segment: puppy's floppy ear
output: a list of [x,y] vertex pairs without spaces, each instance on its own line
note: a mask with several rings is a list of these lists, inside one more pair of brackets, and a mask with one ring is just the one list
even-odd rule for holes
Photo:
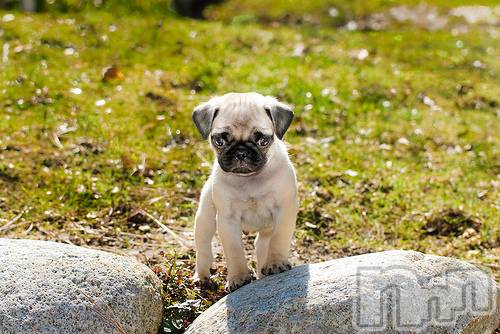
[[203,138],[203,139],[207,139],[210,133],[213,121],[216,116],[219,108],[214,106],[214,102],[215,98],[214,98],[209,101],[201,104],[195,108],[192,114],[192,119]]
[[265,105],[265,109],[274,124],[276,136],[281,140],[288,129],[294,117],[294,113],[290,107],[278,101],[273,97],[267,97],[268,103]]

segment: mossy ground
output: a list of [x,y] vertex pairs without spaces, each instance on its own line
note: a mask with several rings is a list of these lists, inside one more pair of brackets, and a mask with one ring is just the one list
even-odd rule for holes
[[[106,9],[66,7],[40,14],[25,14],[14,11],[0,11],[0,40],[3,58],[0,69],[0,237],[19,237],[55,240],[135,255],[155,269],[168,286],[166,329],[184,328],[198,312],[222,295],[222,291],[201,292],[189,282],[193,260],[191,229],[199,192],[208,175],[213,156],[207,144],[201,141],[191,121],[191,108],[213,95],[233,91],[255,91],[275,96],[295,107],[296,119],[286,137],[299,180],[300,210],[293,254],[294,262],[313,262],[337,257],[396,248],[410,249],[465,259],[486,265],[498,275],[500,247],[499,189],[500,185],[499,54],[498,26],[491,24],[468,25],[454,17],[446,27],[431,31],[414,22],[392,22],[379,32],[368,28],[351,31],[343,27],[350,21],[365,20],[374,13],[384,13],[398,4],[413,6],[409,1],[368,2],[364,1],[270,2],[254,0],[230,2],[207,10],[209,21],[195,21],[177,17],[165,7],[144,2],[107,5]],[[432,1],[441,15],[463,2]],[[340,12],[335,18],[327,13],[333,6]],[[495,7],[499,2],[476,2]],[[219,266],[216,276],[223,277],[225,272]]]

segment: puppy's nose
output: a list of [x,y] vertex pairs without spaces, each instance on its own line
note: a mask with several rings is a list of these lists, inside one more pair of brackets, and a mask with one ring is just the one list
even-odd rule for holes
[[235,158],[240,161],[244,160],[247,156],[247,153],[244,151],[239,151],[235,152]]

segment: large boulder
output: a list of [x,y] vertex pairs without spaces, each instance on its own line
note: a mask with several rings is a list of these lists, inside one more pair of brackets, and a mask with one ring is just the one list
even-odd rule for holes
[[491,333],[500,325],[500,287],[490,276],[470,264],[455,259],[429,255],[411,251],[389,251],[378,253],[368,254],[297,267],[287,272],[262,279],[243,287],[219,301],[194,321],[186,333],[336,333],[340,334],[359,333],[468,333],[480,334]]
[[147,267],[134,260],[104,252],[70,245],[44,241],[0,239],[0,334],[48,333],[71,334],[147,333],[156,334],[162,321],[162,313],[161,282]]

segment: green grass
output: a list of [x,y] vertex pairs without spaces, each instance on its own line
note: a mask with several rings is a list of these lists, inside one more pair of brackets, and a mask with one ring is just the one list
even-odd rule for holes
[[[231,91],[254,91],[274,95],[295,107],[296,119],[286,137],[298,175],[301,206],[295,244],[295,262],[309,262],[372,251],[403,248],[456,257],[495,266],[500,260],[500,220],[499,216],[500,150],[498,38],[493,36],[494,27],[471,26],[466,33],[455,35],[448,28],[432,32],[407,25],[390,26],[387,30],[366,32],[336,29],[330,24],[291,24],[252,20],[229,24],[229,17],[246,13],[237,6],[244,6],[257,18],[265,15],[254,7],[262,1],[232,2],[210,9],[208,16],[222,20],[195,21],[179,18],[167,11],[165,15],[148,14],[149,6],[138,12],[122,9],[119,17],[107,10],[27,15],[15,11],[15,21],[0,22],[0,45],[9,45],[8,62],[0,64],[0,237],[42,238],[139,255],[148,263],[164,263],[157,251],[176,252],[180,270],[160,270],[167,282],[176,277],[187,277],[192,265],[191,237],[190,232],[200,190],[208,175],[212,154],[207,143],[202,142],[191,121],[191,109],[211,96]],[[353,17],[388,9],[395,1],[373,2],[371,6],[347,2],[330,2]],[[271,20],[287,12],[299,16],[301,7],[294,2],[280,1],[266,11]],[[198,294],[188,285],[170,304],[193,298],[202,298],[201,309],[217,298]],[[101,72],[110,65],[117,65],[124,78],[103,82]],[[136,213],[139,209],[151,214],[178,234],[177,240],[164,233],[150,217]],[[324,1],[303,8],[313,14],[324,13],[331,3]],[[463,3],[437,2],[441,10]],[[364,48],[369,56],[362,61],[355,57]],[[305,52],[294,57],[294,50],[301,44]],[[81,95],[72,94],[70,88],[81,88]]]

